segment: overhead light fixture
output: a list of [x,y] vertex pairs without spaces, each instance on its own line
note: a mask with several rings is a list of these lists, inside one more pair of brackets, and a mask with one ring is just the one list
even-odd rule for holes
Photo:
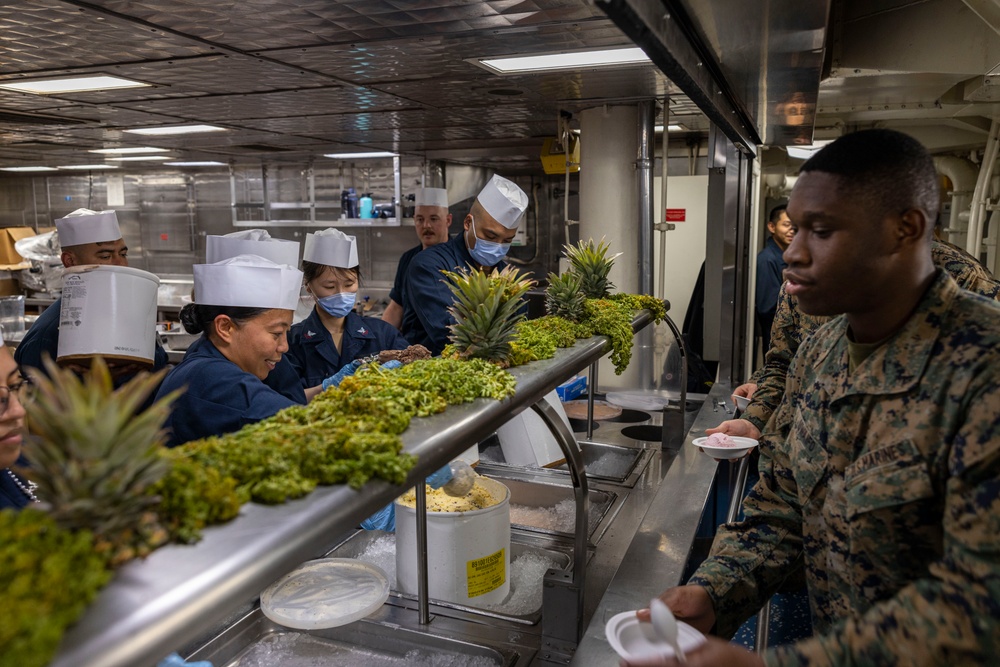
[[[669,124],[667,127],[668,131],[672,132],[677,131],[687,131],[686,127],[680,124]],[[653,128],[655,132],[664,132],[664,125],[657,125]]]
[[184,125],[180,126],[162,126],[146,128],[140,128],[124,130],[124,132],[133,133],[144,135],[173,135],[225,131],[227,128],[209,125]]
[[21,167],[12,167],[0,168],[0,171],[17,172],[34,172],[57,171],[57,168],[42,166],[23,166]]
[[124,147],[121,148],[90,149],[88,152],[103,154],[121,155],[126,154],[149,153],[169,152],[169,149],[153,147]]
[[618,66],[650,63],[648,56],[638,46],[628,48],[621,48],[523,56],[507,56],[495,58],[480,58],[470,60],[492,71],[501,74]]
[[118,165],[96,164],[91,165],[69,165],[59,166],[58,169],[77,170],[101,170],[118,169]]
[[156,155],[142,155],[138,156],[112,157],[106,158],[110,161],[162,161],[172,159],[168,156]]
[[10,83],[6,82],[0,83],[0,88],[22,92],[37,94],[51,94],[77,92],[88,92],[139,87],[147,87],[151,84],[131,80],[113,76],[105,76],[95,76],[64,78],[40,79]]
[[325,154],[324,157],[336,159],[351,159],[374,158],[397,157],[396,153],[384,151],[374,151],[370,152],[342,153]]
[[833,142],[833,138],[828,140],[816,140],[812,145],[794,146],[787,146],[786,150],[789,157],[806,160],[825,146]]
[[226,166],[226,163],[215,161],[194,161],[184,162],[180,161],[178,162],[163,162],[164,166],[191,167]]

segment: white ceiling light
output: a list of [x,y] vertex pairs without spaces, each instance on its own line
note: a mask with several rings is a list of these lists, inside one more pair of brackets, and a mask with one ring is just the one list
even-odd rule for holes
[[93,153],[119,155],[127,154],[148,153],[153,153],[168,152],[169,149],[153,147],[124,147],[121,148],[92,149],[88,151]]
[[164,162],[163,164],[166,166],[191,167],[227,166],[225,163],[214,161],[191,161],[187,162],[180,161],[176,162]]
[[634,47],[630,48],[622,48],[524,56],[508,56],[496,58],[480,58],[471,60],[492,71],[502,74],[601,67],[618,66],[650,63],[649,59],[641,48]]
[[171,159],[169,156],[155,155],[143,155],[139,156],[113,157],[107,158],[110,161],[161,161]]
[[806,160],[825,146],[833,142],[833,138],[828,140],[816,140],[812,145],[796,146],[787,146],[786,149],[789,157]]
[[0,171],[17,172],[33,172],[56,171],[56,168],[43,166],[24,166],[22,167],[14,167],[0,168]]
[[[686,127],[680,124],[669,124],[667,127],[668,131],[672,132],[677,131],[687,131]],[[664,132],[664,125],[657,125],[653,128],[655,132]]]
[[328,154],[323,155],[328,158],[339,159],[350,159],[394,157],[398,154],[384,151],[374,151],[372,152],[340,153]]
[[58,169],[79,170],[99,170],[118,169],[118,165],[96,164],[91,165],[69,165],[59,166]]
[[0,88],[36,94],[50,94],[76,92],[89,92],[107,90],[150,86],[150,84],[112,76],[90,76],[84,77],[62,78],[0,83]]
[[183,126],[164,126],[123,130],[126,132],[147,135],[172,135],[224,131],[226,128],[208,125],[185,125]]

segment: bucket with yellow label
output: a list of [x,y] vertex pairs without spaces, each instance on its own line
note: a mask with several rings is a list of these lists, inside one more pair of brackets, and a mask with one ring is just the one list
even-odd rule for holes
[[[504,601],[510,590],[510,527],[509,488],[496,480],[479,477],[467,500],[450,498],[440,491],[428,492],[427,533],[428,555],[428,582],[430,598],[471,606],[497,604]],[[412,504],[412,492],[396,501],[396,554],[397,584],[400,592],[417,595],[416,511]]]

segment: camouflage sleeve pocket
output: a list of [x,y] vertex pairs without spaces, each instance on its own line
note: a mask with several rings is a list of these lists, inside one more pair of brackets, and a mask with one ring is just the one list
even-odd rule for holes
[[849,518],[866,512],[928,499],[935,494],[927,463],[919,456],[916,446],[908,441],[902,441],[864,454],[845,469],[845,483]]

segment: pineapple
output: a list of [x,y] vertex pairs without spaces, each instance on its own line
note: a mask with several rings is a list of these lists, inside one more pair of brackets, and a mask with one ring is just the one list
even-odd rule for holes
[[584,316],[584,310],[585,296],[582,291],[582,281],[576,273],[570,271],[560,276],[553,273],[548,274],[549,285],[546,291],[546,314],[558,316],[573,322],[579,322]]
[[26,451],[33,464],[27,475],[38,484],[38,497],[48,505],[48,512],[61,527],[72,530],[85,529],[93,533],[97,550],[114,566],[147,554],[168,538],[153,510],[159,499],[147,493],[148,488],[164,476],[170,465],[160,453],[165,439],[162,426],[176,395],[167,396],[139,414],[134,413],[158,386],[163,373],[150,374],[142,373],[115,391],[107,365],[101,358],[95,358],[88,374],[82,380],[73,372],[46,359],[47,376],[31,371],[32,381],[39,388],[27,415],[29,442]]
[[516,334],[516,323],[525,317],[521,312],[522,296],[536,282],[521,275],[517,269],[508,266],[501,273],[494,269],[488,276],[482,270],[453,272],[444,271],[455,299],[449,310],[456,322],[449,327],[451,333],[449,351],[461,358],[481,358],[497,362],[504,366],[510,365],[510,344]]
[[565,244],[564,249],[573,271],[580,277],[583,291],[585,297],[598,299],[608,297],[614,286],[607,278],[615,260],[621,253],[608,257],[607,252],[611,246],[602,239],[595,249],[594,240],[581,241],[575,246]]

